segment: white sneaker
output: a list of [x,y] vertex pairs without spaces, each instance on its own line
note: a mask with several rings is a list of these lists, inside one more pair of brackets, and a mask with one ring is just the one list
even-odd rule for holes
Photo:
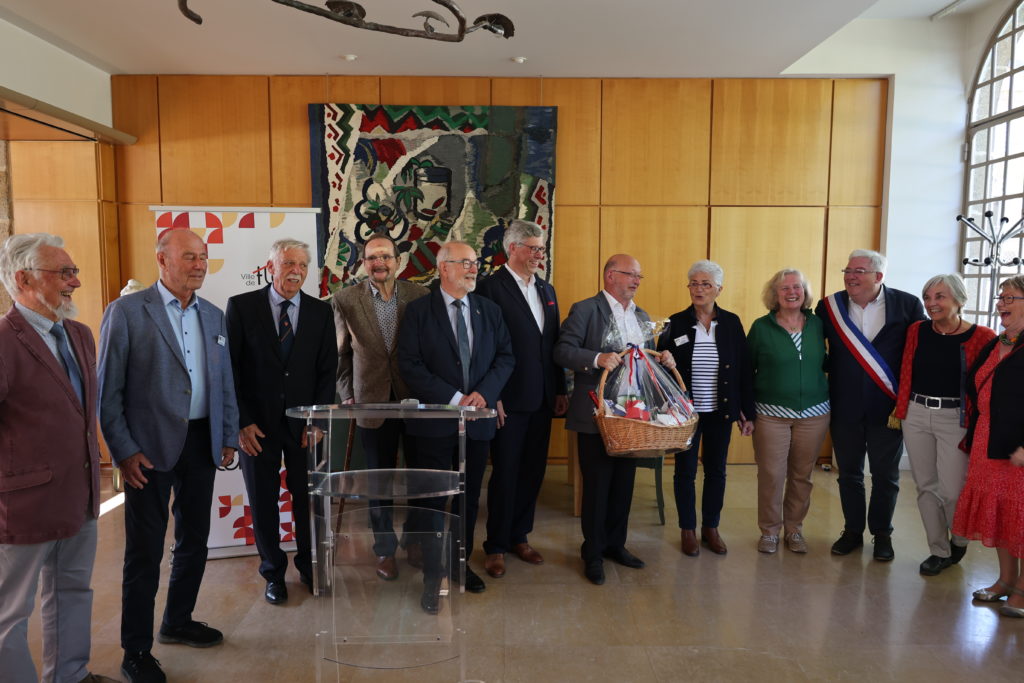
[[808,547],[804,538],[800,532],[794,532],[785,536],[785,542],[787,547],[791,552],[803,554],[808,552]]
[[757,550],[762,553],[771,554],[775,553],[778,549],[779,537],[774,535],[762,535],[758,543]]

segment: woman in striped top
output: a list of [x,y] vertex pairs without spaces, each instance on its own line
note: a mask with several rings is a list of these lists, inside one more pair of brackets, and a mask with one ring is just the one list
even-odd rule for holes
[[783,269],[774,275],[764,287],[761,299],[770,312],[752,323],[748,338],[754,375],[754,387],[757,428],[753,440],[758,471],[758,524],[761,530],[758,551],[773,554],[778,548],[780,531],[784,531],[785,545],[794,553],[806,553],[808,548],[802,533],[802,523],[809,509],[812,486],[811,475],[829,425],[830,402],[824,364],[826,355],[822,321],[812,313],[813,295],[805,277],[796,269]]
[[726,480],[726,461],[733,423],[738,421],[743,435],[749,435],[754,427],[752,381],[743,326],[736,315],[718,307],[715,301],[722,289],[723,271],[719,265],[706,259],[693,264],[688,273],[688,288],[693,305],[671,317],[669,325],[660,337],[659,350],[669,349],[676,361],[677,367],[692,395],[699,421],[689,449],[675,456],[674,490],[681,533],[682,552],[689,556],[698,556],[700,548],[696,536],[696,506],[695,483],[699,446],[703,439],[703,479],[701,541],[717,554],[725,554],[728,550],[718,531]]

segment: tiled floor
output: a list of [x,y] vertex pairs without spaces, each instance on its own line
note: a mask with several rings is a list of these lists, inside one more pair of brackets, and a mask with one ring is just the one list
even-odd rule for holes
[[[544,554],[547,563],[536,568],[509,556],[507,576],[497,581],[483,575],[479,550],[472,563],[488,583],[484,594],[464,596],[467,678],[489,682],[584,681],[739,681],[868,680],[873,681],[1020,680],[1024,657],[1024,622],[1001,617],[991,606],[971,604],[970,590],[991,583],[997,570],[995,552],[973,543],[962,563],[931,579],[918,575],[917,566],[928,554],[916,508],[913,482],[905,472],[895,522],[896,561],[885,564],[872,561],[870,545],[848,557],[831,556],[828,548],[843,526],[834,472],[817,471],[811,512],[804,528],[811,552],[803,557],[783,550],[772,556],[756,553],[756,468],[731,465],[721,531],[731,551],[724,558],[704,550],[697,559],[681,555],[669,474],[666,470],[667,526],[658,525],[651,469],[638,471],[628,547],[648,564],[638,572],[606,562],[607,584],[598,588],[582,577],[579,522],[569,514],[571,498],[564,467],[551,467],[542,494],[532,544]],[[156,644],[154,652],[172,681],[246,682],[315,680],[313,633],[316,617],[315,602],[290,573],[291,600],[281,607],[265,603],[255,557],[210,561],[195,617],[225,631],[225,645],[207,650]],[[93,671],[117,677],[121,654],[118,644],[123,517],[119,508],[102,517],[100,547],[94,578]],[[342,668],[341,679],[355,681],[451,681],[455,668],[441,666],[403,671]],[[38,648],[38,619],[34,619],[29,635]],[[484,537],[483,519],[476,535]]]

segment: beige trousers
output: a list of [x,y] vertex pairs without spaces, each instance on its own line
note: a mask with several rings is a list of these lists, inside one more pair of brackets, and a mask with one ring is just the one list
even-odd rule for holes
[[758,523],[763,535],[779,536],[784,526],[786,534],[802,531],[803,522],[809,509],[812,487],[811,476],[829,425],[830,415],[796,419],[781,418],[758,414],[753,435],[753,442],[758,470]]
[[[950,556],[950,530],[960,492],[965,481],[969,458],[958,446],[966,431],[959,426],[959,408],[931,409],[910,401],[906,418],[903,422],[904,441],[918,493],[917,500],[931,555],[945,558]],[[955,537],[955,542],[962,547],[968,543],[966,539]]]

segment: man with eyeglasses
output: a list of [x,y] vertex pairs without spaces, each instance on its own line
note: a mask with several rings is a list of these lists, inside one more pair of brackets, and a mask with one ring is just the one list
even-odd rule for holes
[[[366,280],[338,290],[332,298],[338,346],[337,392],[342,403],[378,403],[398,401],[411,396],[398,368],[397,337],[408,303],[429,294],[422,285],[396,279],[399,266],[397,245],[385,232],[370,237],[363,246],[363,268]],[[408,464],[413,446],[412,439],[406,438],[403,419],[358,418],[357,430],[369,469],[397,467],[400,441]],[[399,572],[395,557],[399,542],[393,528],[389,500],[371,500],[369,504],[378,578],[389,581],[398,578]],[[406,543],[405,548],[412,566],[421,566],[419,543]]]
[[[585,575],[594,585],[605,583],[603,560],[607,558],[628,568],[641,569],[646,564],[625,548],[636,467],[635,459],[609,456],[593,419],[594,403],[591,396],[596,390],[603,370],[613,370],[622,363],[618,354],[629,344],[648,345],[643,325],[651,319],[633,300],[643,278],[639,261],[627,254],[618,254],[609,258],[603,269],[604,289],[593,297],[574,303],[562,326],[554,351],[554,362],[575,372],[565,428],[577,432],[578,457],[583,484],[581,526],[584,539],[581,550]],[[667,368],[676,367],[671,351],[664,350],[657,359]]]
[[311,264],[310,245],[292,238],[274,241],[265,269],[273,281],[265,287],[229,298],[225,312],[239,415],[239,457],[250,508],[255,541],[261,560],[259,572],[266,582],[264,596],[269,604],[284,604],[288,596],[285,578],[289,558],[281,548],[280,517],[281,467],[284,462],[286,485],[292,501],[292,526],[297,549],[293,560],[301,581],[312,591],[312,561],[306,449],[308,441],[322,436],[315,430],[308,433],[302,421],[284,415],[288,407],[334,403],[337,362],[336,334],[330,305],[301,291]]
[[[468,243],[454,240],[444,244],[437,255],[440,288],[409,304],[399,333],[398,352],[399,368],[412,396],[424,403],[494,408],[515,364],[510,338],[500,308],[493,302],[474,293],[479,266],[475,250]],[[473,549],[474,530],[489,445],[495,434],[496,419],[470,420],[466,427],[465,510],[461,511],[465,530],[466,590],[475,594],[485,590],[485,583],[468,565]],[[414,467],[430,469],[456,469],[458,461],[458,425],[456,420],[409,420],[406,430],[417,439]],[[435,544],[424,544],[424,591],[420,604],[426,613],[438,613],[441,574],[440,548]],[[421,506],[441,511],[445,500],[434,497],[420,502]]]
[[535,565],[543,564],[543,556],[528,543],[528,534],[533,530],[534,512],[546,469],[552,417],[564,414],[568,405],[564,370],[553,361],[553,348],[557,340],[560,315],[554,288],[538,274],[546,253],[541,230],[536,224],[514,219],[505,229],[503,244],[508,259],[505,265],[479,283],[479,293],[495,302],[501,309],[510,334],[516,369],[502,391],[498,406],[498,430],[491,446],[492,471],[488,487],[487,538],[483,545],[486,554],[485,569],[490,576],[499,578],[505,575],[505,554],[510,551],[525,562]]
[[[97,384],[93,335],[88,327],[72,320],[78,313],[71,297],[80,285],[77,269],[58,236],[38,233],[10,236],[0,247],[0,279],[15,302],[0,323],[0,479],[0,679],[17,683],[40,680],[79,681],[112,681],[88,672],[93,593],[91,581],[97,545],[100,453],[96,428]],[[42,678],[38,677],[26,637],[38,590],[42,597]]]
[[152,655],[155,604],[172,492],[175,538],[165,609],[157,636],[158,642],[204,648],[221,644],[224,634],[192,618],[206,565],[214,482],[217,468],[232,465],[239,435],[238,414],[224,316],[220,309],[197,295],[205,280],[208,256],[205,241],[189,229],[173,228],[162,232],[155,247],[160,280],[145,290],[118,298],[106,308],[101,325],[99,370],[100,392],[100,422],[105,440],[125,483],[125,542],[122,596],[121,645],[125,652],[121,672],[132,683],[167,680],[157,660]]
[[[845,523],[842,533],[831,549],[832,554],[846,555],[863,546],[863,533],[866,526],[874,538],[873,558],[885,562],[895,559],[891,538],[893,514],[899,489],[899,464],[902,448],[902,431],[888,426],[898,390],[897,383],[907,328],[912,322],[925,319],[923,305],[916,296],[882,285],[888,260],[879,252],[857,249],[850,254],[848,265],[843,270],[845,290],[828,296],[817,304],[816,313],[823,321],[829,352],[828,366],[831,406],[830,430],[839,474],[838,481]],[[863,472],[866,452],[871,474],[871,495],[867,505]]]

